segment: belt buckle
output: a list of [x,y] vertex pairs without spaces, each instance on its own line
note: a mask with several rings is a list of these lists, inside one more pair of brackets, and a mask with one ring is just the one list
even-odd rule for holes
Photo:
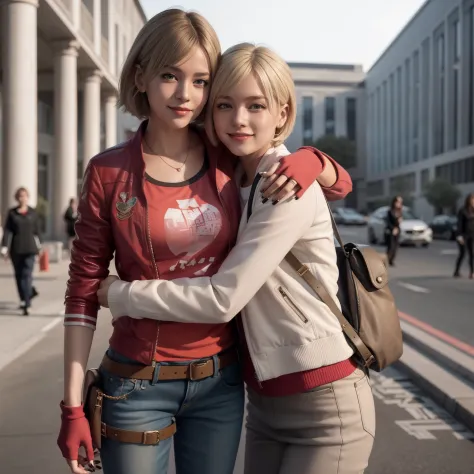
[[212,363],[212,359],[208,359],[207,361],[201,362],[191,362],[189,366],[189,378],[191,381],[200,380],[206,377],[197,378],[194,373],[194,369],[198,369],[203,367],[210,363]]
[[158,430],[154,431],[144,431],[143,434],[142,440],[142,444],[146,445],[147,443],[147,437],[152,435],[156,435],[156,441],[153,443],[152,444],[156,445],[160,443],[160,431]]

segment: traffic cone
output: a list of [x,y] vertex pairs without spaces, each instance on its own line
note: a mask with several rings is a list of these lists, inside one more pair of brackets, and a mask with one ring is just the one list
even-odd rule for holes
[[39,258],[39,264],[40,270],[41,272],[45,272],[49,271],[49,253],[47,249],[44,249],[40,255]]

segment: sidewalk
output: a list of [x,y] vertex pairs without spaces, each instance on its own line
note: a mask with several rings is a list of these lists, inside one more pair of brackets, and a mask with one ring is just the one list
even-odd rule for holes
[[33,300],[30,316],[23,316],[18,308],[19,302],[11,262],[0,259],[0,370],[29,350],[35,344],[51,329],[62,321],[64,295],[66,286],[69,260],[65,258],[61,263],[51,264],[49,271],[44,273],[38,271],[38,264],[35,265],[34,284],[40,295]]

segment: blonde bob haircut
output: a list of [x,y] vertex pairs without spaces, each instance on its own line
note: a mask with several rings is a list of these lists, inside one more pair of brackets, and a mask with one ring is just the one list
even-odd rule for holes
[[206,54],[212,79],[215,73],[221,52],[220,44],[216,32],[204,17],[197,13],[184,11],[180,9],[168,9],[156,15],[147,22],[142,28],[134,41],[123,66],[119,83],[119,105],[127,111],[138,118],[147,118],[150,114],[150,108],[146,94],[139,91],[135,82],[137,67],[141,68],[146,82],[152,80],[165,66],[176,66],[188,58],[194,47],[200,47]]
[[277,146],[283,143],[293,130],[296,117],[296,99],[294,83],[290,69],[286,62],[278,55],[267,47],[258,46],[248,43],[241,43],[230,48],[223,53],[211,90],[207,106],[206,123],[206,130],[210,140],[215,144],[219,143],[215,128],[213,118],[213,113],[218,97],[228,95],[232,88],[251,74],[253,74],[267,100],[270,110],[288,105],[287,120],[281,128],[276,128],[272,146]]

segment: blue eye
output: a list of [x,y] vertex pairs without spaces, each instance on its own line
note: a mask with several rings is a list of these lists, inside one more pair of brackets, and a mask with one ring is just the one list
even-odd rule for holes
[[252,110],[258,110],[265,109],[265,106],[261,104],[252,104],[249,108]]
[[197,79],[195,82],[195,84],[201,87],[207,87],[210,81],[202,79]]
[[222,110],[230,108],[230,105],[226,103],[219,103],[221,104],[217,104],[216,107],[217,109]]

